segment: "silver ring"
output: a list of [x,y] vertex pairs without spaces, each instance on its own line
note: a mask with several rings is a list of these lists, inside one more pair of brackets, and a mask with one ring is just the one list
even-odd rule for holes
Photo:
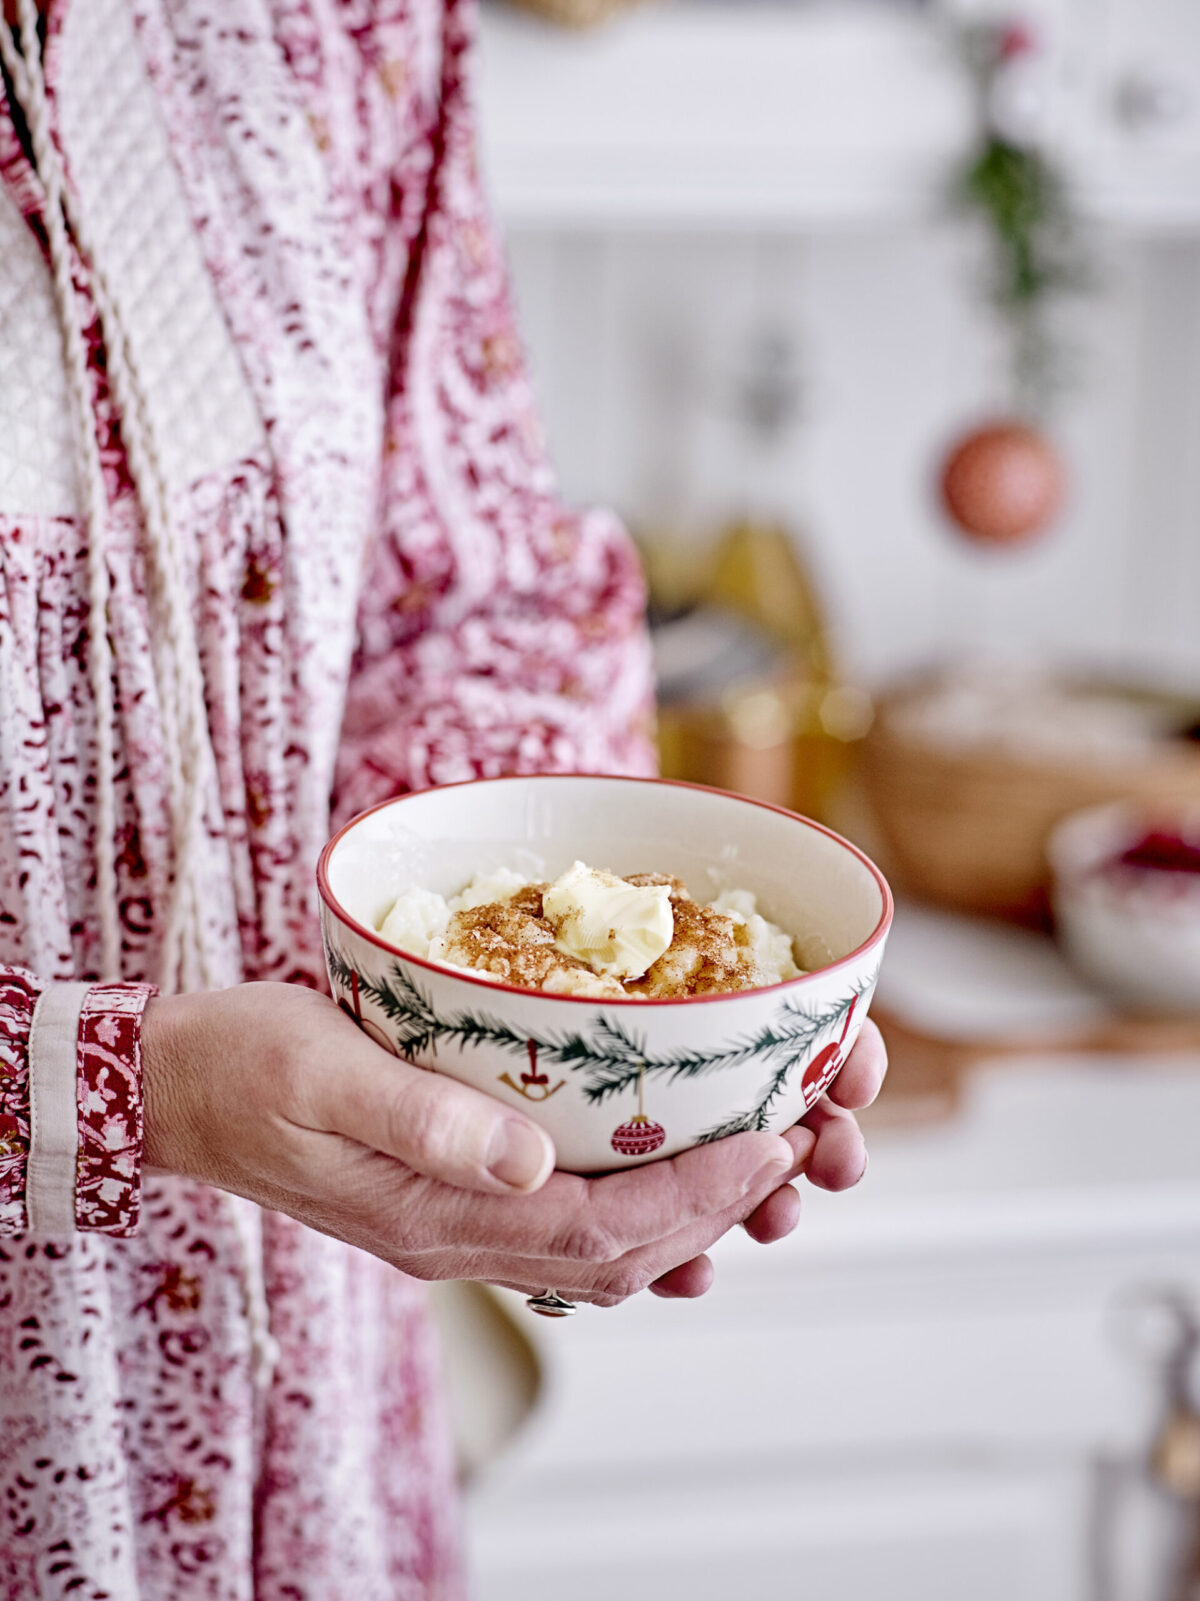
[[563,1298],[550,1288],[538,1294],[527,1297],[526,1304],[530,1310],[545,1317],[560,1318],[573,1315],[577,1309],[575,1303]]

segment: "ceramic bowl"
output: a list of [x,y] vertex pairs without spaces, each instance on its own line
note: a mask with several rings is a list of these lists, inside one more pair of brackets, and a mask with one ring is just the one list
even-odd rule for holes
[[[512,1103],[545,1127],[555,1143],[560,1168],[583,1173],[626,1167],[743,1130],[782,1130],[800,1118],[832,1081],[857,1037],[873,993],[892,916],[892,898],[883,876],[861,852],[828,829],[780,808],[694,785],[616,777],[552,776],[483,780],[405,795],[368,811],[341,829],[323,850],[318,869],[326,956],[334,997],[386,1049]],[[651,870],[678,875],[697,899],[708,900],[728,887],[754,891],[764,914],[797,936],[820,935],[831,954],[829,963],[794,980],[736,994],[653,1001],[557,996],[478,979],[403,952],[375,932],[398,892],[417,885],[450,896],[480,872],[505,867],[553,879],[576,859],[623,874]]]
[[1079,972],[1120,1003],[1137,1008],[1183,1014],[1200,1014],[1200,877],[1194,874],[1115,866],[1115,859],[1155,827],[1182,828],[1191,838],[1200,833],[1200,813],[1193,809],[1168,812],[1120,804],[1089,808],[1066,819],[1052,834],[1046,848],[1053,874],[1053,900],[1057,931],[1065,952]]

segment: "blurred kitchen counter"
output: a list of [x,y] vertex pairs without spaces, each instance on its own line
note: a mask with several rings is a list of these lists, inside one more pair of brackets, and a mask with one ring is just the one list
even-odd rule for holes
[[872,1010],[888,1041],[891,1066],[886,1097],[868,1117],[872,1121],[912,1123],[948,1114],[955,1104],[968,1075],[976,1065],[995,1058],[1010,1062],[1031,1056],[1082,1056],[1123,1061],[1130,1072],[1136,1060],[1177,1058],[1181,1066],[1200,1060],[1200,1008],[1192,1015],[1141,1015],[1122,1010],[1077,976],[1049,934],[995,920],[947,912],[899,898],[887,959]]
[[[513,1601],[544,1589],[583,1601],[685,1595],[696,1601],[772,1592],[811,1600],[1084,1601],[1159,1591],[1098,1589],[1104,1542],[1120,1538],[1122,1516],[1139,1523],[1132,1548],[1146,1585],[1157,1556],[1145,1527],[1167,1507],[1139,1478],[1163,1404],[1157,1360],[1130,1342],[1130,1327],[1156,1315],[1134,1305],[1169,1294],[1200,1310],[1200,1053],[1111,1056],[1032,1055],[977,1064],[965,1077],[954,1114],[924,1126],[877,1128],[867,1177],[856,1191],[836,1197],[805,1189],[805,1217],[793,1238],[767,1249],[734,1235],[716,1249],[717,1285],[700,1303],[669,1303],[645,1295],[612,1313],[584,1309],[570,1322],[532,1328],[548,1369],[545,1402],[518,1443],[475,1487],[468,1514],[479,1601]],[[1125,1486],[1124,1513],[1110,1499],[1114,1472]]]

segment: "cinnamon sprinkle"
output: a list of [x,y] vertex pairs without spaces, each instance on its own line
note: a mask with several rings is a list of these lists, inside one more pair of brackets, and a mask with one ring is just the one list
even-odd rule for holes
[[596,974],[589,966],[557,948],[555,926],[543,916],[542,898],[549,884],[530,884],[509,898],[453,913],[446,931],[443,958],[451,963],[491,973],[503,982],[526,988],[630,998],[662,999],[754,988],[768,982],[750,948],[747,928],[731,916],[695,902],[680,880],[665,874],[624,875],[635,886],[669,885],[674,923],[673,942],[641,978],[625,982]]

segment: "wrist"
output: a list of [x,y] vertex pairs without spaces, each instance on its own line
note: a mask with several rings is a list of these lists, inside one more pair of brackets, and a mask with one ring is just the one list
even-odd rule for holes
[[147,1003],[142,1019],[141,1042],[143,1109],[143,1167],[162,1173],[186,1173],[192,1165],[185,1160],[187,1117],[183,1091],[187,1081],[185,1067],[189,1052],[186,1043],[186,1028],[192,1002],[184,996],[157,997]]

